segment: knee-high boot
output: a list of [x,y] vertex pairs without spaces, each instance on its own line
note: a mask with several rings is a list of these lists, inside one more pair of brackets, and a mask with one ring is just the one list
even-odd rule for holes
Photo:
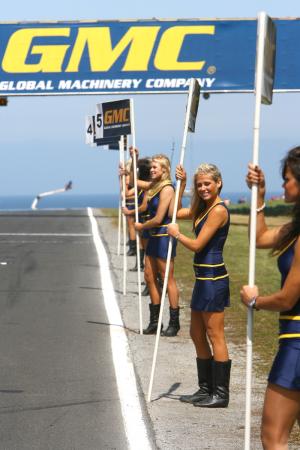
[[216,361],[212,360],[212,366],[213,386],[212,395],[208,399],[199,401],[200,402],[193,402],[194,406],[212,408],[224,408],[228,406],[229,402],[229,384],[230,380],[231,360],[223,362]]
[[136,255],[136,240],[129,240],[129,249],[127,253],[127,256],[132,256]]
[[[144,249],[141,249],[139,250],[140,254],[140,270],[143,271],[144,269],[144,256],[145,252]],[[135,272],[137,272],[138,268],[137,259],[136,257],[136,263],[134,267],[130,269],[130,271]]]
[[[143,330],[143,332],[145,335],[154,334],[157,332],[157,328],[158,324],[160,309],[160,304],[154,304],[150,303],[149,305],[150,315],[150,320],[149,324],[147,328]],[[162,330],[163,326],[163,324],[161,327]]]
[[199,390],[193,394],[189,395],[184,395],[179,398],[180,401],[188,403],[192,403],[208,399],[211,394],[212,390],[212,359],[204,359],[196,358],[197,367],[198,381]]
[[143,296],[149,296],[150,292],[149,294],[149,289],[147,284],[146,283],[144,289],[141,294]]
[[170,313],[170,318],[168,327],[162,334],[163,336],[170,337],[176,336],[179,330],[180,330],[179,315],[179,308],[174,308],[174,309],[170,307],[169,309]]

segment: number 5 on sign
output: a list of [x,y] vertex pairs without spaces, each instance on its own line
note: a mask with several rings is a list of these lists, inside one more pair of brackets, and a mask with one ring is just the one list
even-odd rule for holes
[[103,135],[103,126],[102,113],[96,113],[95,118],[95,129],[96,139],[99,136]]
[[95,129],[96,139],[101,139],[104,137],[103,126],[103,115],[102,104],[98,104],[100,105],[96,105],[97,111],[95,117]]

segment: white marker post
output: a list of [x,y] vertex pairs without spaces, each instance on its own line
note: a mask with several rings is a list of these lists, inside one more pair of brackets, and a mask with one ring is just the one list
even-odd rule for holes
[[[196,119],[198,108],[200,92],[200,87],[198,81],[195,79],[191,79],[188,97],[185,120],[184,131],[179,164],[183,166],[188,131],[194,132]],[[161,304],[157,330],[150,379],[149,384],[147,401],[151,402],[151,397],[154,377],[159,341],[162,319],[164,304],[168,281],[173,244],[173,240],[171,237],[169,241],[166,265],[165,275],[161,299]],[[175,197],[175,201],[172,219],[172,223],[176,223],[176,220],[181,180],[178,180],[176,186]]]
[[[118,214],[118,233],[117,250],[117,255],[120,256],[120,252],[121,238],[121,223],[122,219],[121,202],[121,198],[119,199]],[[121,188],[120,190],[120,195],[121,193]]]
[[[118,236],[117,251],[117,255],[120,256],[121,237],[122,219],[123,215],[122,214],[122,179],[123,178],[119,177],[119,190],[120,196],[119,201],[118,220]],[[119,142],[119,168],[125,168],[123,167],[124,161],[122,164],[121,157],[121,148],[120,139]]]
[[[261,107],[261,103],[268,104],[272,104],[273,82],[274,78],[275,42],[275,26],[271,19],[264,12],[258,14],[257,37],[256,62],[255,95],[255,110],[254,117],[253,150],[252,165],[258,165],[259,157],[260,116]],[[245,418],[245,437],[244,450],[250,450],[251,412],[251,390],[252,368],[252,351],[253,329],[253,312],[252,308],[248,308],[247,319],[247,348],[246,371],[246,395]],[[249,254],[249,267],[248,284],[253,287],[255,283],[255,264],[256,242],[256,231],[257,185],[253,185],[251,191],[250,235]]]
[[[123,250],[125,255],[126,251],[126,218],[124,214],[122,214],[123,200],[123,195],[124,197],[124,207],[125,205],[125,193],[123,185],[122,187],[123,179],[124,176],[124,184],[125,182],[125,178],[124,174],[120,180],[120,196],[119,200],[118,223],[118,238],[117,251],[117,255],[120,256],[121,238],[121,229],[123,228]],[[119,156],[120,168],[121,166],[123,170],[124,168],[124,149],[128,145],[126,144],[124,147],[124,143],[125,139],[123,136],[123,158],[121,158],[121,144],[122,136],[120,136],[119,143]],[[126,138],[126,143],[127,143],[127,136],[125,136]],[[123,227],[122,226],[122,221],[123,223]],[[125,222],[125,226],[124,228],[124,224]],[[127,266],[126,269],[127,271]]]
[[35,198],[31,206],[32,211],[33,210],[37,210],[37,206],[41,198],[58,194],[59,193],[63,193],[67,191],[72,189],[72,181],[70,181],[63,187],[65,188],[61,188],[54,190],[38,194]]
[[[126,295],[127,265],[126,241],[126,218],[125,214],[122,214],[123,232],[123,295]],[[121,166],[124,170],[125,166],[124,149],[124,136],[121,136],[119,143],[120,149],[120,162]],[[122,207],[125,207],[125,191],[126,187],[125,182],[125,174],[123,174],[122,177],[122,195],[121,197]]]
[[[126,99],[112,102],[107,102],[96,104],[96,115],[92,116],[92,126],[87,129],[86,133],[89,134],[93,131],[93,141],[95,146],[108,146],[109,150],[120,150],[120,163],[123,169],[125,166],[125,159],[124,155],[125,141],[127,147],[127,134],[131,134],[130,113],[130,101]],[[123,266],[123,295],[126,295],[126,275],[127,271],[126,236],[126,218],[123,213],[123,257],[124,261]],[[120,191],[122,191],[122,196],[121,203],[124,208],[125,204],[125,175],[123,175],[120,187]],[[119,206],[119,219],[118,242],[118,255],[120,254],[121,216],[120,203]],[[87,136],[88,142],[92,137]],[[87,118],[86,128],[89,123]],[[107,118],[109,114],[110,119]]]
[[[134,182],[135,204],[135,221],[139,223],[138,208],[138,198],[137,175],[137,165],[135,149],[136,147],[135,126],[134,113],[134,106],[133,99],[130,99],[131,123],[132,146],[134,150],[133,153],[133,168]],[[139,247],[140,241],[139,234],[140,233],[136,232],[136,250],[137,264],[138,286],[138,296],[139,312],[139,316],[140,334],[143,334],[142,319],[142,314],[141,291],[141,282],[140,259],[140,245]]]

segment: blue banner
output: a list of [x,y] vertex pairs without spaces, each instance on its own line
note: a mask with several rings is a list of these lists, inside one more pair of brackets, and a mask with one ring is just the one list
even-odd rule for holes
[[[0,23],[0,96],[17,95],[98,94],[152,93],[181,92],[188,90],[190,79],[197,78],[202,92],[253,92],[255,74],[256,40],[257,21],[253,19],[245,20],[163,20],[119,21],[39,23]],[[278,18],[275,22],[277,35],[276,69],[274,90],[279,91],[300,90],[300,21],[296,19],[282,20]]]

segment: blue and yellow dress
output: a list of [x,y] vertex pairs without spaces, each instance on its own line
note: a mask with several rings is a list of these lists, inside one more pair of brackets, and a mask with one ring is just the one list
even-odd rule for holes
[[[133,196],[129,197],[126,197],[125,202],[126,207],[130,210],[134,210],[135,208],[135,197]],[[129,184],[128,189],[132,189],[133,186],[130,185]]]
[[[167,259],[167,257],[169,242],[170,237],[168,236],[167,229],[167,225],[172,222],[170,217],[169,217],[167,212],[160,225],[149,229],[149,239],[146,250],[146,255],[156,258]],[[150,216],[148,220],[150,220],[156,215],[159,203],[160,198],[160,194],[163,188],[169,185],[173,187],[171,180],[166,180],[165,182],[160,184],[157,189],[148,193],[148,207],[147,209]],[[174,239],[173,244],[171,258],[174,258],[176,255],[176,247],[177,243]]]
[[[126,206],[129,210],[135,210],[135,198],[134,196],[132,197],[127,197],[125,202]],[[139,190],[138,193],[138,207],[142,204],[145,193],[143,190]],[[141,217],[139,213],[139,215],[139,221],[141,221],[140,219]]]
[[[147,210],[146,211],[139,213],[139,222],[141,223],[145,223],[150,217],[150,215],[147,208]],[[145,195],[147,195],[147,194],[144,190],[140,190],[138,193],[138,206],[141,206],[143,202]],[[142,230],[141,237],[144,239],[148,239],[149,237],[149,230],[145,229],[146,230]]]
[[222,201],[211,207],[206,213],[198,218],[195,223],[195,235],[198,236],[202,228],[205,223],[210,212],[215,206],[222,205],[227,211],[228,215],[228,219],[225,225],[217,230],[215,234],[205,247],[199,252],[195,253],[194,258],[194,263],[195,283],[192,295],[191,305],[191,309],[195,311],[212,312],[217,312],[224,311],[224,308],[230,306],[229,277],[223,259],[223,248],[228,234],[230,223],[229,211]]
[[[293,308],[287,311],[281,312],[279,316],[279,348],[271,369],[268,380],[269,382],[291,390],[300,390],[300,298]],[[290,244],[282,250],[278,256],[278,267],[281,274],[281,286],[283,286],[291,267],[294,256],[295,246],[298,237],[295,237]]]

